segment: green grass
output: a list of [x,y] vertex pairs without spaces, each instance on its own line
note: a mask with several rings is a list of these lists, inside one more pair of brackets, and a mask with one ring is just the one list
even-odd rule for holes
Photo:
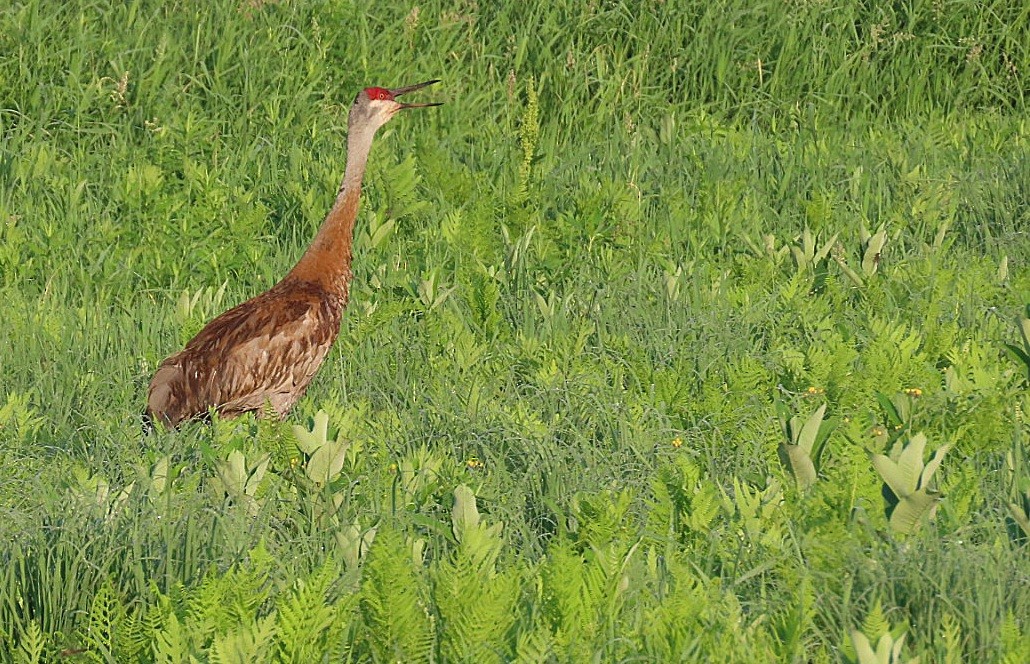
[[[930,661],[1027,661],[1030,565],[1017,511],[1030,509],[1028,366],[1017,319],[1030,315],[1029,13],[1016,2],[609,2],[369,4],[231,1],[8,3],[0,20],[0,661],[57,661],[65,648],[87,661],[271,660],[602,661],[858,661],[849,629],[861,628],[871,640],[905,631],[904,655]],[[361,86],[406,84],[443,78],[425,97],[447,105],[397,118],[376,137],[358,226],[352,302],[331,356],[285,424],[247,419],[141,438],[138,421],[151,372],[216,313],[274,284],[300,255],[331,202],[343,172],[347,106]],[[911,535],[892,529],[870,453],[894,454],[919,431],[932,451],[951,446],[932,482],[944,498]],[[806,418],[825,402],[831,425],[813,487],[802,492],[777,452],[787,440],[779,419]],[[320,409],[349,446],[339,472],[318,483],[315,457],[300,453],[292,424],[308,427]],[[867,251],[868,236],[882,229],[883,251]],[[227,464],[233,450],[245,455],[243,475]]]

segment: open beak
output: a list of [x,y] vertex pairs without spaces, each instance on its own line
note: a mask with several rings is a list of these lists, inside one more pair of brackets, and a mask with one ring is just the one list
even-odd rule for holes
[[[439,82],[438,78],[437,80],[431,80],[408,86],[391,89],[389,91],[394,98],[423,88]],[[409,103],[400,104],[401,109],[430,107],[442,105],[442,102],[431,102],[429,103]]]

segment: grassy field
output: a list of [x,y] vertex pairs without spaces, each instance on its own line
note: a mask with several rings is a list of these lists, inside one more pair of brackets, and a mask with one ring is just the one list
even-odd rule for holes
[[[503,661],[884,662],[871,651],[896,648],[894,662],[1030,662],[1030,319],[1030,10],[1011,0],[878,2],[695,0],[403,3],[213,0],[33,2],[0,6],[0,662]],[[285,423],[243,418],[142,437],[139,424],[147,382],[158,364],[216,314],[274,284],[300,255],[333,200],[345,163],[346,108],[364,85],[401,86],[434,77],[444,81],[419,97],[447,104],[394,119],[374,144],[357,231],[352,299],[340,336],[321,373]]]

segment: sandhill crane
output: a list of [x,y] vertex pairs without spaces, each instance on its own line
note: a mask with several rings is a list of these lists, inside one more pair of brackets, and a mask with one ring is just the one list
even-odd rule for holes
[[267,291],[227,311],[208,323],[183,349],[162,361],[150,383],[144,425],[157,420],[170,429],[187,420],[203,417],[213,408],[223,417],[234,417],[252,410],[261,415],[267,406],[281,418],[288,412],[303,393],[324,360],[339,331],[343,310],[347,304],[351,270],[353,229],[358,209],[364,172],[375,131],[402,109],[435,106],[439,103],[400,104],[395,98],[438,82],[434,80],[395,89],[368,87],[357,95],[349,113],[346,170],[335,202],[304,255],[283,279]]

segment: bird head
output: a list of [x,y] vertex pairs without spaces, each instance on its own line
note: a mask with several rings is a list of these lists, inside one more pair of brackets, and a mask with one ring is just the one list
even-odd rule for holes
[[423,88],[438,82],[438,80],[431,80],[413,85],[390,89],[379,87],[369,87],[361,91],[356,97],[349,114],[349,126],[354,127],[366,127],[374,131],[387,122],[399,111],[405,109],[430,107],[442,104],[437,102],[429,103],[401,103],[395,99],[400,96]]

